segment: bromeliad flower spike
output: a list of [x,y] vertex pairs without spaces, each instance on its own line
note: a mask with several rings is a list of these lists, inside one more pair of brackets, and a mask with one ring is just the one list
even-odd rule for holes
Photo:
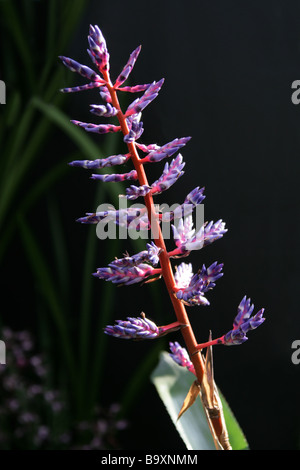
[[[162,79],[156,82],[139,85],[123,85],[131,73],[142,47],[136,48],[129,57],[128,61],[113,83],[110,77],[109,55],[104,37],[98,26],[90,26],[88,38],[88,54],[96,71],[67,57],[59,57],[66,67],[87,79],[88,83],[70,88],[64,88],[62,92],[75,92],[97,88],[100,93],[101,103],[89,105],[92,114],[103,119],[112,119],[113,122],[89,123],[73,120],[72,122],[86,131],[98,134],[115,133],[123,133],[124,153],[90,161],[85,160],[70,162],[71,166],[84,168],[92,171],[131,162],[133,168],[127,173],[92,174],[90,178],[104,182],[123,181],[135,181],[126,188],[124,196],[129,201],[144,197],[145,208],[138,211],[134,208],[89,213],[79,219],[80,223],[96,224],[104,220],[113,220],[117,225],[128,226],[138,216],[137,229],[149,230],[152,239],[143,252],[113,260],[108,267],[99,267],[94,274],[97,278],[120,285],[128,285],[162,279],[165,283],[177,320],[165,326],[158,326],[143,313],[140,318],[127,317],[127,320],[116,320],[116,324],[105,327],[105,333],[119,338],[138,340],[152,340],[180,329],[186,348],[182,348],[178,343],[171,343],[172,357],[176,362],[187,367],[196,378],[193,395],[199,393],[207,414],[210,428],[218,449],[231,449],[221,407],[216,406],[213,413],[203,397],[210,395],[215,403],[220,403],[216,385],[206,379],[211,355],[207,356],[213,345],[237,345],[247,340],[246,334],[257,327],[264,321],[263,309],[251,317],[254,308],[249,299],[245,296],[239,306],[232,330],[217,339],[198,344],[185,307],[204,306],[210,305],[207,296],[215,286],[217,280],[223,276],[223,264],[215,262],[208,267],[204,266],[194,273],[191,264],[183,262],[173,268],[173,261],[188,256],[191,251],[198,250],[223,237],[227,230],[222,220],[205,224],[196,232],[193,226],[193,210],[204,201],[204,188],[197,187],[189,192],[183,204],[179,205],[175,216],[174,212],[159,213],[154,202],[154,197],[168,189],[183,176],[185,163],[179,151],[188,143],[190,137],[176,138],[162,145],[141,143],[139,140],[143,133],[142,112],[158,95],[163,83]],[[171,162],[165,162],[161,176],[152,183],[148,182],[145,170],[145,164],[158,163],[176,154]],[[174,249],[168,253],[161,225],[162,221],[175,221],[175,217],[180,220],[173,225]],[[141,94],[130,103],[125,113],[121,108],[119,102],[119,93]],[[202,353],[203,348],[207,348],[206,359]]]

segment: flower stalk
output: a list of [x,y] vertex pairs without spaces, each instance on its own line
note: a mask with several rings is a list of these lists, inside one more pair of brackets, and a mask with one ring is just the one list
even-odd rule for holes
[[[175,322],[159,327],[142,313],[140,318],[129,317],[105,328],[104,332],[109,335],[126,339],[153,339],[180,329],[186,346],[184,351],[177,342],[172,345],[172,357],[178,363],[188,368],[197,378],[186,403],[192,404],[198,392],[206,411],[210,428],[217,448],[230,449],[226,427],[212,373],[212,358],[211,347],[216,344],[233,345],[240,344],[245,341],[247,332],[258,327],[263,321],[263,309],[251,317],[253,307],[245,296],[238,308],[238,314],[234,320],[233,329],[218,339],[198,344],[187,313],[186,306],[209,305],[206,293],[215,287],[215,281],[223,276],[223,264],[214,263],[206,269],[205,265],[194,275],[191,264],[181,263],[174,274],[171,260],[188,256],[191,251],[200,249],[223,237],[227,230],[222,220],[206,223],[196,232],[193,226],[192,213],[194,208],[204,200],[203,188],[198,187],[189,193],[183,204],[177,208],[178,225],[172,225],[176,248],[168,252],[166,246],[161,225],[162,221],[171,221],[175,219],[175,213],[169,212],[161,214],[157,211],[153,197],[168,189],[183,175],[185,163],[180,152],[170,163],[165,163],[163,173],[154,183],[149,184],[145,169],[145,164],[159,162],[175,154],[189,141],[190,137],[177,138],[162,146],[137,142],[143,133],[142,112],[157,96],[163,84],[163,79],[150,84],[129,86],[123,85],[129,76],[141,50],[140,46],[132,52],[126,64],[113,84],[110,75],[109,55],[104,37],[98,26],[90,26],[88,39],[89,45],[88,53],[98,73],[68,57],[60,57],[65,66],[91,81],[85,85],[62,89],[63,92],[75,92],[92,89],[99,89],[104,105],[92,104],[89,109],[93,115],[115,119],[116,124],[95,124],[72,120],[72,123],[89,132],[100,134],[111,132],[121,132],[127,148],[126,153],[92,161],[85,160],[70,162],[71,166],[95,170],[122,164],[130,160],[134,168],[127,173],[92,174],[91,178],[103,182],[126,181],[133,180],[137,183],[126,188],[126,198],[132,200],[143,196],[146,208],[138,211],[134,208],[89,213],[77,220],[82,223],[94,224],[106,219],[111,220],[120,225],[127,225],[139,215],[138,228],[145,230],[151,229],[152,242],[147,244],[147,249],[132,256],[126,255],[122,258],[114,260],[105,268],[98,268],[94,276],[119,285],[127,285],[146,282],[162,278],[170,298],[176,318]],[[121,108],[118,97],[119,92],[139,93],[144,92],[142,96],[132,101],[125,112]],[[209,354],[205,359],[201,352],[203,348],[208,348]]]
[[[145,204],[148,212],[148,218],[152,223],[151,227],[154,241],[156,245],[161,251],[159,256],[161,269],[161,274],[166,286],[169,296],[171,300],[178,323],[185,325],[181,330],[186,346],[187,350],[191,357],[192,362],[194,366],[197,379],[200,384],[202,382],[204,370],[204,364],[202,356],[197,349],[197,342],[184,305],[174,294],[176,289],[176,285],[170,260],[160,226],[158,221],[159,217],[155,210],[155,207],[152,195],[148,193],[144,197]],[[124,136],[129,135],[129,129],[127,125],[125,117],[121,109],[115,88],[112,84],[110,78],[109,74],[106,70],[103,75],[108,90],[110,94],[113,106],[118,110],[117,117]],[[144,165],[139,156],[135,142],[128,142],[127,144],[130,157],[138,176],[138,181],[141,186],[149,186],[148,180],[145,172]],[[217,434],[221,435],[221,420],[213,423],[216,430]]]

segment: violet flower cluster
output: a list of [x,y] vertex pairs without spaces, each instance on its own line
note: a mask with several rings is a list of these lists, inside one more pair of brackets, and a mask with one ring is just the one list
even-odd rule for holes
[[[111,182],[137,180],[126,188],[124,197],[131,201],[140,197],[151,198],[169,189],[184,173],[185,163],[180,151],[189,141],[190,137],[175,138],[171,142],[160,145],[155,143],[147,144],[139,141],[143,133],[142,111],[157,97],[164,80],[140,85],[124,85],[132,71],[141,49],[137,48],[133,51],[124,67],[112,84],[108,73],[110,69],[109,58],[106,42],[98,26],[90,26],[88,38],[88,52],[96,71],[67,57],[60,57],[65,66],[88,80],[88,83],[70,88],[64,88],[62,92],[76,92],[84,90],[98,89],[102,104],[90,104],[90,110],[93,115],[114,120],[108,123],[89,123],[76,120],[70,121],[88,132],[101,134],[122,132],[127,149],[124,153],[93,160],[75,160],[69,165],[94,171],[121,165],[135,158],[139,164],[127,173],[100,174],[93,172],[90,178],[104,182]],[[187,257],[191,251],[199,250],[222,238],[227,231],[223,220],[205,223],[197,232],[193,225],[193,211],[205,199],[204,188],[197,187],[188,193],[183,203],[178,206],[176,211],[157,214],[158,223],[173,221],[174,249],[167,253],[169,260]],[[94,274],[97,278],[120,285],[130,285],[164,277],[161,261],[162,251],[154,239],[142,252],[114,260],[106,267],[99,267]],[[216,286],[216,281],[223,276],[223,265],[216,262],[207,267],[203,265],[201,269],[194,273],[192,265],[183,262],[176,267],[174,276],[175,284],[171,294],[188,307],[210,305],[206,295]],[[178,322],[162,327],[158,326],[143,313],[140,318],[129,317],[105,328],[105,334],[124,339],[154,339],[184,326]],[[233,329],[216,340],[205,343],[206,347],[211,344],[236,345],[242,343],[247,339],[246,334],[264,322],[263,309],[251,317],[253,307],[245,296],[238,307],[238,314],[234,321]],[[88,213],[77,221],[86,224],[96,224],[102,221],[112,220],[118,225],[128,227],[135,219],[137,229],[150,230],[149,207],[142,209],[130,208]],[[165,163],[161,176],[151,184],[140,179],[137,169],[145,164],[158,163],[174,155],[173,161]],[[176,343],[172,344],[171,349],[173,359],[190,370],[194,370],[186,352]],[[131,102],[123,114],[119,107],[117,96],[118,92],[143,93]],[[197,348],[205,347],[203,343]]]
[[33,336],[28,330],[14,331],[10,328],[4,327],[1,332],[1,337],[5,342],[7,355],[5,364],[0,364],[0,377],[1,381],[0,398],[0,450],[92,450],[120,448],[116,438],[119,432],[127,428],[128,423],[118,416],[120,406],[114,402],[106,409],[98,407],[88,421],[75,421],[66,396],[61,390],[49,386],[49,376],[51,376],[50,363],[37,351]]

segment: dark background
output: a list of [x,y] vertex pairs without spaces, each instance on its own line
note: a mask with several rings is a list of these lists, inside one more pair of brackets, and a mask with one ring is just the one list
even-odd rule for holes
[[[249,334],[249,341],[236,348],[214,347],[215,380],[226,397],[246,436],[252,449],[298,449],[300,434],[299,378],[300,367],[291,362],[292,342],[300,337],[298,288],[299,279],[299,188],[300,108],[291,102],[292,82],[300,78],[300,3],[295,1],[219,1],[209,2],[153,1],[103,2],[97,0],[89,2],[68,49],[60,52],[90,66],[86,50],[89,24],[98,24],[106,38],[111,58],[111,76],[116,78],[134,48],[142,43],[142,51],[131,77],[133,84],[152,82],[164,77],[165,82],[159,96],[143,113],[145,131],[140,142],[162,144],[189,134],[193,138],[182,152],[186,163],[185,174],[168,192],[159,196],[159,202],[180,203],[189,191],[198,186],[206,186],[205,219],[217,221],[220,217],[227,223],[228,232],[224,238],[202,251],[193,253],[190,258],[194,268],[217,261],[224,262],[224,276],[209,296],[211,304],[208,308],[190,308],[188,312],[200,343],[206,341],[211,328],[214,338],[230,330],[239,303],[244,295],[251,297],[256,309],[265,308],[266,321],[258,330]],[[152,385],[147,382],[141,388],[129,417],[130,428],[122,438],[122,447],[132,449],[179,449],[184,447]],[[64,214],[74,275],[71,291],[76,316],[78,276],[81,270],[80,262],[86,227],[74,224],[74,219],[94,210],[95,186],[80,169],[70,169],[70,176],[54,189]],[[103,400],[120,400],[125,382],[154,344],[123,343],[112,338],[108,348]],[[16,247],[11,252],[7,278],[3,285],[12,295],[20,281],[22,297],[14,301],[8,318],[17,326],[28,327],[36,304],[36,294]],[[116,289],[113,319],[139,315],[142,310],[160,325],[160,317],[147,296],[151,286]],[[96,92],[68,96],[66,111],[70,119],[89,120],[88,105],[96,101]],[[157,287],[163,319],[173,321],[169,300],[162,284]],[[49,234],[43,227],[43,201],[32,217],[39,238],[46,241]],[[60,135],[56,152],[49,155],[45,144],[45,167],[52,157],[57,161],[69,145],[66,136]],[[106,245],[105,241],[95,262],[95,267],[106,266]],[[101,286],[98,295],[94,311],[101,314]],[[64,86],[68,86],[71,73],[66,72]],[[159,174],[162,166],[158,164],[152,175]],[[173,340],[181,341],[180,334],[174,334]],[[37,171],[44,171],[42,164]]]

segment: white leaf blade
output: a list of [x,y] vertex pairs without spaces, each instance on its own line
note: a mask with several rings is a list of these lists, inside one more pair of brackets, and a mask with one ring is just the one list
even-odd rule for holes
[[161,354],[159,364],[151,375],[151,379],[161,399],[165,405],[171,419],[188,450],[215,450],[215,446],[200,399],[196,400],[193,406],[184,413],[179,420],[177,420],[179,412],[181,408],[187,393],[194,379],[193,375],[185,369],[180,367],[172,360],[166,352]]

